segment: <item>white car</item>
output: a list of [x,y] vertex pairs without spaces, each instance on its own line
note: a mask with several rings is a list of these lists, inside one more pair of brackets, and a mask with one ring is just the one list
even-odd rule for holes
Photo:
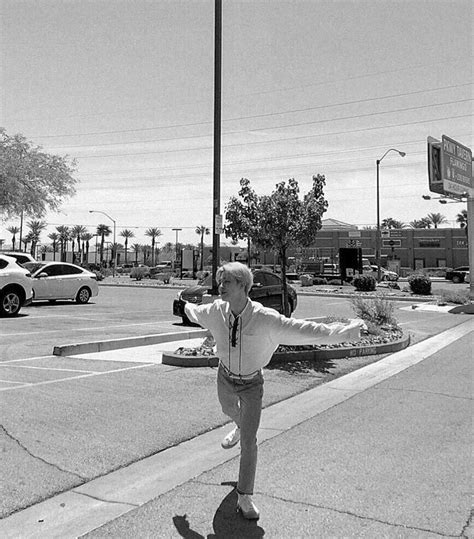
[[30,272],[18,264],[14,258],[0,254],[0,316],[4,316],[9,317],[18,315],[22,307],[31,303],[33,296],[32,281]]
[[30,262],[23,265],[31,272],[33,280],[33,288],[34,300],[47,300],[52,302],[58,300],[73,300],[79,303],[84,304],[88,302],[91,297],[98,295],[98,286],[97,279],[95,274],[77,265],[64,262]]
[[[399,275],[395,272],[386,269],[381,266],[381,281],[396,281],[399,279]],[[371,275],[377,279],[378,273],[378,269],[377,265],[363,265],[363,275]]]

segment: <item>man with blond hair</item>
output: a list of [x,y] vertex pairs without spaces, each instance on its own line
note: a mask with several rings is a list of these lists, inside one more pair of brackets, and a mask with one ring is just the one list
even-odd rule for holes
[[258,519],[260,513],[252,499],[257,463],[257,434],[261,415],[263,391],[263,380],[262,369],[269,363],[274,352],[280,344],[293,345],[337,343],[359,339],[363,320],[355,319],[348,324],[339,323],[325,324],[285,317],[273,309],[264,307],[260,303],[249,300],[249,292],[253,283],[253,275],[248,267],[236,261],[220,266],[215,277],[219,286],[220,298],[211,303],[202,305],[186,304],[185,312],[190,320],[210,330],[215,340],[219,359],[217,382],[218,396],[223,412],[235,422],[235,428],[222,440],[222,447],[226,449],[234,446],[240,441],[240,453],[239,476],[237,485],[238,508],[246,519]]

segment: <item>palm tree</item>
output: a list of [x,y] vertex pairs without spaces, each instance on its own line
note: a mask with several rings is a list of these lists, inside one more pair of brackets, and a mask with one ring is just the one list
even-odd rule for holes
[[7,231],[11,233],[12,235],[12,250],[15,251],[16,241],[16,234],[18,234],[20,230],[17,226],[11,226],[7,228]]
[[33,257],[36,258],[36,247],[39,241],[41,233],[47,226],[46,221],[34,220],[28,222],[27,225],[29,227],[31,236],[31,247],[30,252]]
[[131,249],[134,251],[135,255],[135,265],[138,265],[138,255],[141,250],[141,245],[139,244],[133,244],[132,246],[131,244]]
[[154,266],[155,245],[155,241],[157,237],[161,237],[162,233],[160,229],[153,227],[155,228],[149,228],[145,233],[146,236],[151,237],[151,254],[152,256],[151,265]]
[[422,219],[411,221],[409,224],[411,228],[418,229],[427,229],[431,228],[432,222],[426,217],[420,218]]
[[433,225],[435,229],[439,227],[437,226],[441,224],[448,222],[447,221],[446,217],[439,213],[429,213],[427,217]]
[[87,231],[81,234],[82,248],[82,261],[86,263],[87,264],[89,264],[89,244],[90,240],[95,236]]
[[53,232],[49,234],[48,233],[48,238],[52,241],[53,259],[53,261],[56,261],[57,242],[59,238],[59,234],[57,232]]
[[128,244],[128,240],[134,237],[134,232],[128,229],[125,229],[120,232],[120,236],[124,237],[125,239],[125,264],[127,264],[127,254]]
[[[79,255],[79,263],[81,263],[82,262],[81,257],[81,235],[88,231],[87,230],[85,226],[81,225],[76,225],[72,227],[71,232],[71,237],[77,239],[77,248]],[[73,263],[75,259],[74,250],[74,246],[73,248]]]
[[97,235],[100,236],[101,240],[100,245],[100,262],[102,266],[104,261],[103,256],[105,237],[108,237],[112,232],[109,226],[104,224],[99,224],[97,227]]
[[203,263],[204,239],[204,235],[208,235],[211,233],[210,232],[209,228],[208,228],[203,225],[199,225],[201,226],[197,226],[195,230],[196,234],[200,235],[200,269],[202,272],[203,268]]
[[70,232],[69,228],[65,225],[61,225],[55,228],[59,234],[60,246],[61,251],[60,260],[62,262],[66,261],[67,246],[68,242],[70,239]]
[[405,225],[403,222],[396,220],[392,218],[387,218],[383,220],[381,224],[381,228],[386,229],[400,229],[405,227]]
[[461,228],[465,229],[467,234],[468,226],[468,216],[467,211],[468,210],[464,209],[457,215],[456,220],[456,222],[459,223],[460,227]]

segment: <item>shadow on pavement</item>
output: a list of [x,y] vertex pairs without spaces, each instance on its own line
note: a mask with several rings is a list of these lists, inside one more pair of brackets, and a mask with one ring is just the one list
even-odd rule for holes
[[173,523],[180,536],[186,539],[213,539],[250,538],[262,538],[265,534],[264,530],[254,521],[247,520],[236,510],[237,504],[236,482],[225,482],[221,485],[228,485],[233,487],[232,491],[223,499],[214,516],[213,523],[213,527],[214,533],[210,534],[205,537],[192,529],[186,514],[181,516],[177,515],[173,516]]

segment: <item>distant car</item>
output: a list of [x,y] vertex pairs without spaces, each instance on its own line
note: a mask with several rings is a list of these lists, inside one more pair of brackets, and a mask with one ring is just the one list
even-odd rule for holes
[[[250,291],[249,296],[251,300],[258,302],[267,307],[272,308],[283,314],[283,298],[282,293],[283,287],[283,283],[280,277],[274,273],[263,269],[253,270],[254,284]],[[173,315],[181,317],[184,324],[189,324],[190,322],[184,312],[184,307],[186,302],[201,304],[203,300],[203,296],[212,286],[212,275],[208,275],[205,279],[201,280],[198,284],[187,288],[180,292],[173,303]],[[297,303],[297,294],[294,288],[288,284],[289,307],[291,314],[296,309]]]
[[31,273],[33,280],[33,300],[47,300],[51,302],[58,300],[73,300],[79,303],[84,304],[88,302],[91,297],[98,295],[98,290],[97,277],[94,273],[74,264],[62,262],[29,262],[24,265]]
[[470,272],[468,272],[470,271],[466,272],[465,277],[465,281],[466,283],[470,283]]
[[444,267],[427,267],[423,268],[419,271],[428,277],[445,278],[446,278],[446,274],[448,271],[452,271],[452,268]]
[[450,280],[454,283],[463,283],[465,280],[466,273],[470,272],[469,271],[469,266],[462,266],[455,268],[452,270],[446,272],[446,280]]
[[117,273],[124,274],[130,273],[132,269],[135,266],[132,264],[127,264],[129,263],[118,266],[116,269]]
[[1,254],[0,257],[0,316],[10,317],[18,315],[22,307],[31,303],[33,296],[33,292],[31,275],[29,271],[23,267],[19,265],[15,258]]
[[[381,267],[381,281],[396,281],[399,279],[399,275],[395,272],[388,270],[385,268]],[[378,265],[364,265],[363,268],[363,275],[371,275],[375,278],[379,277],[378,276]]]
[[30,254],[28,253],[17,251],[1,251],[0,254],[3,255],[13,257],[16,261],[22,265],[25,263],[30,262],[36,262],[35,258]]

